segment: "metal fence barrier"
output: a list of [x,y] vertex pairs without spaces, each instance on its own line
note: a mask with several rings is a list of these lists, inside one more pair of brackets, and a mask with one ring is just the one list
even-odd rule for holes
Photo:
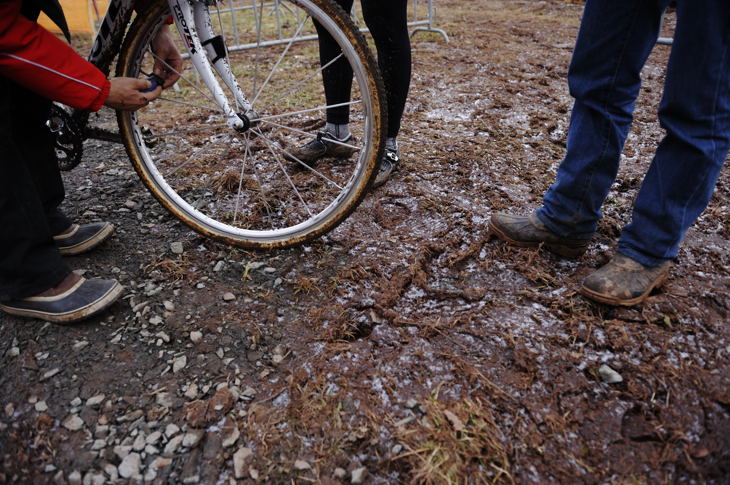
[[[287,7],[285,0],[272,0],[266,1],[258,0],[233,0],[224,5],[219,6],[219,11],[231,17],[233,26],[233,39],[227,39],[227,48],[233,51],[288,43],[292,41],[291,37],[286,36],[282,27],[282,19]],[[411,19],[407,25],[412,28],[410,35],[412,36],[419,32],[431,32],[438,33],[449,43],[449,37],[445,31],[434,26],[434,13],[433,0],[413,0],[409,15]],[[273,21],[276,25],[275,32],[266,32],[271,37],[265,38],[264,33],[260,31],[260,25],[256,26],[256,42],[243,42],[236,26],[236,15],[251,10],[255,17],[265,14],[274,17]],[[354,5],[352,15],[357,25],[363,25],[360,20],[361,14]],[[297,41],[312,40],[317,38],[316,34],[298,36]],[[367,28],[362,27],[360,31],[367,32]],[[213,11],[211,16],[216,15]]]

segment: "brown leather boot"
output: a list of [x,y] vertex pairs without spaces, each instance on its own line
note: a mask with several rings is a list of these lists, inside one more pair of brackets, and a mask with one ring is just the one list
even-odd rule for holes
[[563,257],[576,258],[582,255],[588,247],[589,239],[572,239],[560,237],[549,230],[539,219],[535,213],[526,216],[503,213],[497,213],[489,220],[489,230],[491,234],[513,245],[521,247],[537,247],[541,244],[550,251]]
[[643,302],[653,289],[660,286],[666,279],[672,261],[667,261],[656,267],[645,266],[624,255],[616,254],[611,261],[590,275],[584,281],[579,292],[588,298],[605,304],[617,306],[632,306]]

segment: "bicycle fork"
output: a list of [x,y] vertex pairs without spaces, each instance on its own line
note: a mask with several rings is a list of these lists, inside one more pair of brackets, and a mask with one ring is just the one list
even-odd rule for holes
[[[205,0],[167,0],[175,23],[181,36],[184,40],[191,60],[201,78],[210,91],[214,99],[225,115],[227,125],[236,131],[244,132],[257,122],[258,117],[251,104],[244,95],[231,70],[227,57],[227,51],[223,37],[214,34],[208,6]],[[233,95],[238,111],[231,106],[223,89],[213,73],[214,68]]]

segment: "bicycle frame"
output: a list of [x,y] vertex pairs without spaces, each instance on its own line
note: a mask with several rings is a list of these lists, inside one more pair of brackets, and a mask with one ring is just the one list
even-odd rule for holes
[[[224,41],[221,37],[213,35],[208,6],[203,0],[167,0],[172,13],[175,25],[185,42],[189,57],[215,101],[225,115],[227,125],[238,131],[246,131],[256,120],[256,115],[247,99],[241,90],[230,68]],[[126,27],[130,22],[134,7],[135,0],[112,0],[96,37],[88,59],[92,63],[107,75],[121,45]],[[214,68],[233,95],[238,111],[231,106],[220,84],[212,72]]]

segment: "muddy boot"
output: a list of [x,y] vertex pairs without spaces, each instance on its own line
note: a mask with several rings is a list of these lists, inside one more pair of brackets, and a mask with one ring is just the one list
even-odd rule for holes
[[542,244],[548,250],[563,257],[576,258],[582,255],[587,248],[590,239],[571,239],[558,236],[551,232],[539,219],[535,213],[525,216],[502,213],[497,213],[489,220],[489,232],[498,238],[518,247],[537,247]]
[[643,302],[653,289],[660,286],[665,280],[668,274],[671,262],[667,261],[656,267],[645,266],[624,255],[616,254],[610,262],[590,275],[584,281],[579,292],[588,298],[605,304],[617,306],[632,306]]
[[306,164],[310,164],[323,157],[344,158],[348,158],[355,152],[355,148],[347,145],[354,140],[351,134],[346,139],[338,139],[331,133],[326,131],[318,133],[315,139],[300,147],[291,148],[285,152],[284,157],[287,160],[298,164],[302,162]]

